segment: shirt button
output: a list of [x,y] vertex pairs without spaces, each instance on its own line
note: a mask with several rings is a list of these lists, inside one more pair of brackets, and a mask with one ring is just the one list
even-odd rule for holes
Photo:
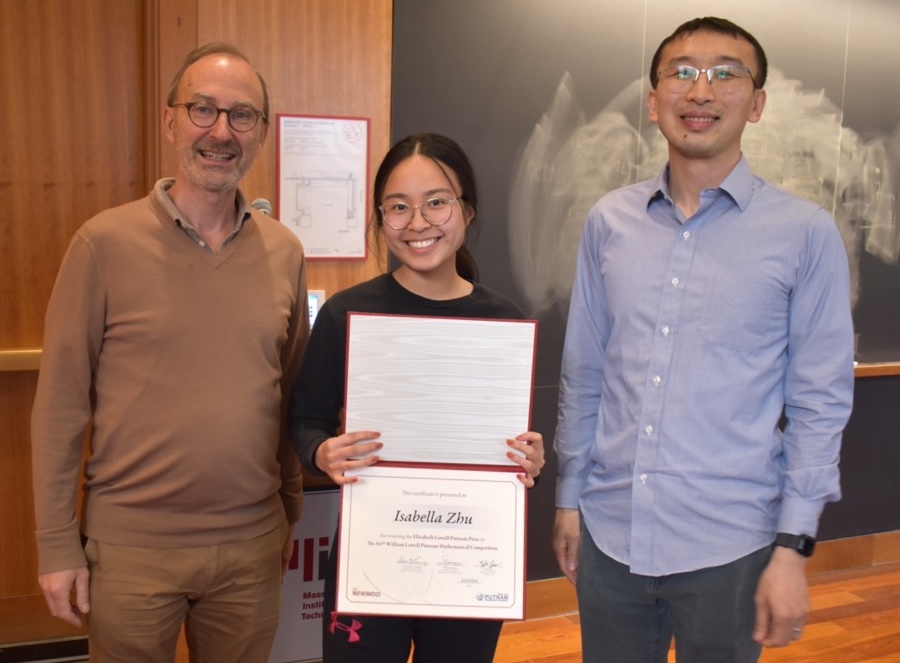
[[653,429],[652,425],[647,425],[645,428],[645,432],[648,436],[652,434],[653,430]]
[[639,477],[642,484],[646,484],[647,479],[647,475],[645,474],[641,474],[640,477]]
[[657,375],[653,377],[652,382],[654,386],[658,386],[661,382],[661,377]]
[[679,284],[679,280],[677,277],[673,277],[675,278],[672,278],[671,283],[673,286],[677,286]]
[[664,336],[667,336],[670,332],[670,328],[667,326],[663,326],[662,328],[662,332]]
[[683,234],[683,238],[685,239],[689,239],[690,235],[690,231],[684,231]]

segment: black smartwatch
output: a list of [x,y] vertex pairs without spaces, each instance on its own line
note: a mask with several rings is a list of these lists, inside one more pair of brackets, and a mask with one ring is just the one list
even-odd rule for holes
[[789,548],[795,551],[804,557],[810,557],[814,551],[816,540],[812,537],[804,535],[797,535],[785,533],[778,533],[773,545]]

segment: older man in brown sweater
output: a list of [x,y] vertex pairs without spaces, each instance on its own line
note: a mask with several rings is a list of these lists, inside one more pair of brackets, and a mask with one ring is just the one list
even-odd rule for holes
[[[302,494],[298,462],[284,433],[282,402],[298,365],[309,331],[304,255],[298,239],[285,227],[253,210],[236,186],[257,155],[268,129],[268,98],[263,79],[233,46],[212,43],[190,54],[173,82],[164,116],[165,131],[177,156],[176,178],[160,180],[148,197],[96,215],[78,230],[63,261],[47,312],[43,357],[32,421],[33,465],[40,583],[52,614],[78,626],[87,614],[92,661],[170,663],[181,626],[184,622],[192,661],[211,663],[266,661],[278,621],[281,576],[291,544],[290,524],[298,520]],[[75,513],[83,434],[92,420],[91,445],[85,468],[85,500],[82,519]]]

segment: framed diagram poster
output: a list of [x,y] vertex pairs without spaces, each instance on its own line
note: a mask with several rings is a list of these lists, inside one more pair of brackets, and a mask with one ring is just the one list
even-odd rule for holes
[[368,213],[369,120],[365,118],[351,118],[278,114],[277,119],[277,155],[278,205],[275,216],[301,239],[307,259],[363,259],[367,257],[366,232]]

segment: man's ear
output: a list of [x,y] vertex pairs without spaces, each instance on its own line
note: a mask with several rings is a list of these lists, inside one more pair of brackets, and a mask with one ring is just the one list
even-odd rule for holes
[[169,142],[174,143],[174,134],[175,108],[170,106],[165,106],[162,119],[164,132]]
[[650,122],[656,123],[658,121],[656,89],[649,89],[647,100],[646,106],[647,105],[648,118]]
[[766,102],[766,91],[763,89],[758,89],[754,91],[754,97],[748,121],[754,123],[758,122],[761,118],[762,113]]

